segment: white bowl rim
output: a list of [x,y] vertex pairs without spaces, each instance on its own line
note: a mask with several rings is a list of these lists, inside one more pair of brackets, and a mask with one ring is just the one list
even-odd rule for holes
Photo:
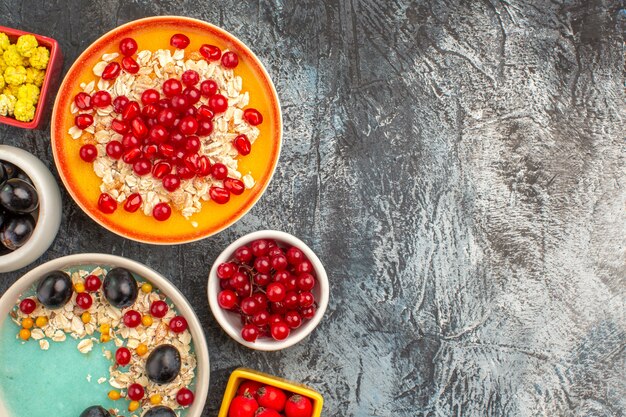
[[[313,250],[300,239],[288,233],[275,230],[262,230],[247,234],[237,239],[223,250],[214,262],[209,274],[207,286],[207,293],[210,308],[215,318],[225,332],[237,342],[251,349],[265,351],[277,351],[293,346],[307,337],[318,325],[325,313],[329,299],[329,286],[327,273],[323,265]],[[241,336],[240,331],[234,328],[225,318],[227,314],[235,314],[222,309],[217,302],[217,295],[219,291],[219,279],[216,272],[219,264],[228,261],[237,247],[251,242],[258,239],[272,239],[300,248],[313,265],[316,275],[317,284],[320,288],[320,298],[317,302],[318,306],[315,316],[306,322],[286,339],[282,341],[277,341],[270,338],[258,339],[254,342],[247,342]]]
[[[0,298],[0,325],[3,325],[8,316],[9,311],[14,307],[16,300],[36,282],[44,273],[72,266],[89,264],[117,266],[126,268],[143,278],[151,282],[173,302],[177,309],[187,320],[191,334],[197,359],[195,397],[193,404],[187,411],[187,417],[201,417],[208,393],[210,372],[210,366],[207,343],[202,326],[192,307],[185,297],[169,280],[159,273],[146,265],[130,259],[114,255],[95,253],[83,253],[57,258],[47,262],[29,271],[16,281]],[[0,398],[0,411],[5,411],[3,415],[7,415]]]
[[0,145],[0,160],[14,164],[30,178],[37,191],[39,202],[39,212],[35,228],[32,235],[24,245],[16,250],[0,257],[0,272],[10,272],[28,265],[33,262],[46,252],[54,240],[60,227],[62,211],[62,201],[59,188],[49,169],[34,155],[22,149],[7,145]]

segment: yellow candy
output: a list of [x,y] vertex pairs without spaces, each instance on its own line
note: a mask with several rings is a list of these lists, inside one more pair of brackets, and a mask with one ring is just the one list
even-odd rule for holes
[[16,66],[8,66],[4,72],[4,77],[6,84],[13,85],[17,86],[24,83],[26,80],[26,70],[23,66],[20,65]]
[[27,83],[20,86],[18,90],[18,99],[30,100],[33,104],[37,104],[40,94],[40,90],[36,85]]
[[78,283],[74,284],[74,288],[77,293],[81,293],[85,291],[85,287],[83,283],[81,282],[76,282]]
[[27,67],[29,68],[26,68],[27,76],[26,82],[31,83],[38,87],[41,87],[45,78],[45,72],[44,70],[36,69],[31,67]]
[[147,345],[143,344],[139,344],[136,349],[136,353],[140,356],[142,356],[146,354],[148,350],[148,349]]
[[132,412],[138,409],[140,405],[141,404],[137,401],[132,401],[129,403],[128,410],[128,411]]
[[7,34],[3,32],[0,32],[0,51],[6,50],[9,46],[10,45],[10,41]]
[[89,312],[83,312],[81,316],[81,321],[85,324],[89,323],[91,320],[91,316]]
[[31,101],[22,99],[18,99],[15,105],[14,112],[14,116],[16,120],[25,122],[33,121],[36,109]]
[[32,53],[29,59],[29,62],[31,66],[37,69],[45,69],[48,64],[50,56],[49,50],[47,48],[40,46],[35,49]]
[[48,321],[47,317],[41,316],[36,318],[35,325],[40,328],[41,328],[47,325]]
[[26,57],[30,57],[35,49],[38,47],[38,43],[36,39],[33,35],[22,35],[17,39],[16,46],[18,51],[22,56]]
[[152,290],[152,285],[148,283],[143,283],[141,286],[141,290],[145,293],[150,293]]
[[34,326],[34,322],[32,318],[28,317],[26,318],[24,318],[22,322],[22,327],[25,329],[30,329]]
[[30,338],[31,334],[30,330],[26,329],[21,329],[19,333],[19,337],[23,340],[27,341]]
[[115,401],[120,399],[121,397],[120,391],[112,390],[110,392],[109,390],[108,396],[110,399]]
[[162,402],[162,398],[161,395],[157,394],[153,394],[155,395],[150,396],[150,403],[154,405],[157,405],[161,403]]
[[144,315],[142,318],[142,324],[147,327],[151,326],[153,323],[153,318],[149,315]]
[[23,66],[27,61],[18,51],[16,45],[10,45],[3,53],[3,58],[5,62],[8,67],[15,66]]

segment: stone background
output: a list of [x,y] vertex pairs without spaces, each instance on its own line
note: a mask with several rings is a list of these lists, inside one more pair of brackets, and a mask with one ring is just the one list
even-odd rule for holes
[[[204,416],[216,416],[230,371],[242,365],[310,384],[325,396],[324,416],[622,416],[626,410],[625,223],[626,192],[623,72],[624,13],[617,1],[496,0],[471,1],[291,0],[279,1],[45,1],[3,0],[0,4],[0,24],[54,37],[62,43],[66,69],[93,40],[118,25],[143,16],[173,14],[191,16],[222,26],[248,44],[265,63],[277,87],[284,109],[285,137],[279,168],[266,194],[249,214],[228,230],[202,242],[176,247],[155,247],[124,240],[93,223],[66,195],[62,230],[51,249],[39,262],[78,252],[104,251],[142,261],[170,278],[189,297],[206,329],[212,364],[211,388]],[[218,252],[238,236],[266,227],[292,232],[311,245],[325,264],[331,279],[331,301],[325,318],[313,335],[297,346],[278,353],[254,352],[238,345],[222,332],[209,312],[205,295],[205,277]],[[33,132],[0,126],[0,142],[28,149],[53,167],[48,130]],[[0,291],[4,291],[24,270],[0,276]]]

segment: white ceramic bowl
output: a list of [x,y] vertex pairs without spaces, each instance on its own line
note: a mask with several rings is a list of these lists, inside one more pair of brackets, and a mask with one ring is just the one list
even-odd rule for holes
[[37,191],[40,203],[38,216],[35,228],[31,237],[22,247],[10,253],[0,256],[0,273],[13,271],[21,268],[35,261],[49,248],[58,232],[61,220],[62,209],[61,196],[57,183],[48,168],[37,158],[28,152],[18,148],[6,145],[0,145],[0,160],[9,162],[15,165],[25,173],[31,180]]
[[[266,351],[274,351],[284,349],[298,343],[311,333],[321,320],[327,307],[329,298],[329,288],[328,277],[322,263],[316,255],[304,242],[290,234],[284,232],[271,230],[264,230],[248,234],[238,239],[228,246],[216,259],[210,272],[208,280],[208,298],[211,311],[220,325],[228,335],[241,344],[252,349]],[[248,244],[257,239],[274,239],[280,244],[299,247],[315,269],[316,284],[312,291],[318,305],[315,316],[310,320],[304,321],[301,327],[291,331],[289,337],[282,341],[277,341],[269,337],[260,338],[253,342],[246,342],[241,335],[242,327],[239,314],[222,309],[218,304],[217,297],[221,289],[217,275],[217,268],[221,263],[229,261],[238,247]]]
[[[156,271],[138,262],[121,257],[104,254],[87,253],[67,256],[55,259],[39,266],[24,275],[9,288],[0,299],[0,326],[9,317],[9,313],[21,295],[33,286],[44,274],[70,266],[83,265],[99,265],[123,267],[149,281],[172,301],[178,310],[187,320],[191,334],[197,359],[195,395],[194,403],[188,410],[187,417],[201,417],[208,392],[209,384],[210,368],[207,344],[202,327],[193,309],[182,293],[168,280]],[[0,416],[10,416],[6,410],[0,396]]]

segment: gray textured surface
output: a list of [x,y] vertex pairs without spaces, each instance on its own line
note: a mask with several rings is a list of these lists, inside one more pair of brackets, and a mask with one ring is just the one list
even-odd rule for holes
[[[58,1],[34,8],[19,0],[0,2],[0,23],[58,38],[66,57],[66,68],[91,41],[117,25],[147,15],[178,14],[200,18],[224,27],[249,44],[266,64],[277,86],[285,114],[285,144],[276,176],[260,203],[239,223],[215,237],[182,247],[153,247],[120,239],[91,222],[67,197],[61,234],[41,261],[76,252],[106,251],[144,262],[170,277],[191,300],[205,326],[212,360],[212,383],[205,416],[215,416],[231,369],[243,365],[307,383],[321,391],[326,400],[324,416],[485,416],[622,416],[626,410],[625,365],[625,165],[622,30],[618,2],[600,1],[364,1],[192,2]],[[306,342],[280,353],[258,353],[239,346],[220,330],[208,311],[204,279],[213,260],[225,245],[242,234],[264,227],[292,232],[311,244],[326,265],[331,277],[331,301],[325,320]],[[47,162],[52,160],[47,131],[29,132],[1,126],[0,141],[28,149]],[[5,290],[23,271],[1,276],[0,290]]]

